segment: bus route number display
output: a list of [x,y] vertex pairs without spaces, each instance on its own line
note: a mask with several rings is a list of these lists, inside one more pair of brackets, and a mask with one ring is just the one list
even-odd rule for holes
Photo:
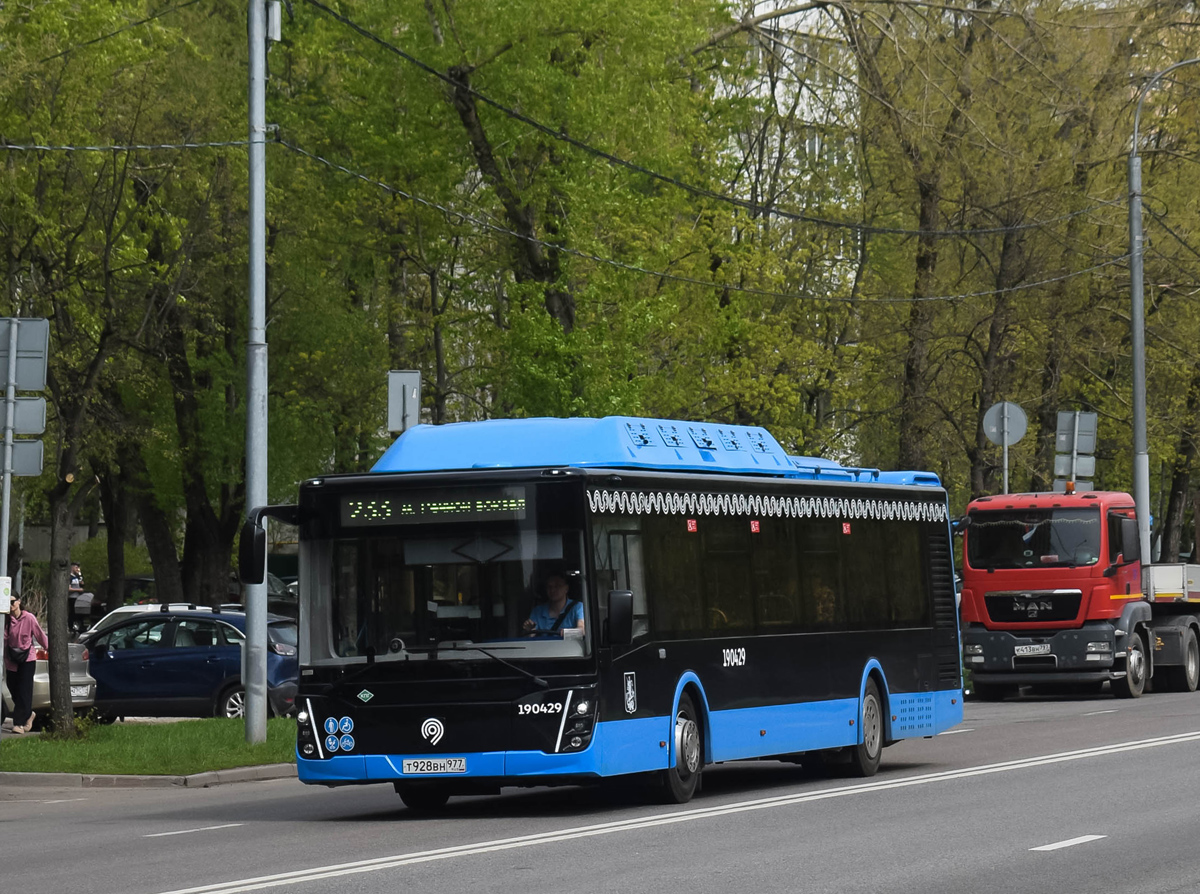
[[525,518],[527,497],[524,487],[507,487],[482,491],[411,491],[393,495],[354,495],[340,498],[340,519],[342,527],[354,527],[507,520],[520,520]]

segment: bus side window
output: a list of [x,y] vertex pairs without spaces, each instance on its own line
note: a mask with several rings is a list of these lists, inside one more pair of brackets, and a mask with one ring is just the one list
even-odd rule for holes
[[640,526],[638,518],[613,518],[597,522],[594,547],[598,594],[602,616],[607,609],[607,593],[611,590],[631,590],[634,600],[634,619],[633,632],[635,641],[649,633],[649,617]]

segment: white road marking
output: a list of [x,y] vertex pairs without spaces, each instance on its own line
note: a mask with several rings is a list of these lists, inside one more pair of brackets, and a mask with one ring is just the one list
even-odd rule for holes
[[950,735],[974,731],[974,728],[957,728],[943,731],[938,734],[940,736]]
[[85,801],[89,798],[72,798],[70,799],[56,799],[52,800],[40,799],[15,799],[0,801],[0,804],[23,803],[52,804],[67,803],[71,802]]
[[1094,835],[1086,835],[1046,845],[1030,848],[1029,851],[1052,851],[1094,841],[1106,838],[1108,836],[1092,834]]
[[694,808],[644,817],[431,850],[330,865],[168,891],[162,894],[237,894],[424,863],[535,846],[558,842],[707,819],[721,816],[980,776],[1070,762],[1164,746],[1200,741],[1200,731],[1178,735],[1134,741],[936,773],[862,783],[854,785],[754,800],[704,808]]
[[144,838],[163,837],[186,834],[198,832],[223,829],[237,827],[244,825],[243,823],[230,823],[192,829],[156,833],[144,835]]
[[1117,713],[1117,709],[1107,709],[1105,710],[1085,713],[1081,716],[1095,716],[1105,714]]

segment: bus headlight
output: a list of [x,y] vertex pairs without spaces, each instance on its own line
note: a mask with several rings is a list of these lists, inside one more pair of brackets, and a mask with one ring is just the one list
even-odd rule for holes
[[582,715],[587,714],[590,708],[590,703],[585,700],[581,700],[576,705],[575,710],[577,714]]
[[296,719],[299,724],[304,725],[308,723],[309,717],[307,711],[301,710],[297,715]]

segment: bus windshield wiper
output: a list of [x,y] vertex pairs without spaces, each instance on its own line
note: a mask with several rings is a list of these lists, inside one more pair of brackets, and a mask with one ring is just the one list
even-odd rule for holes
[[477,651],[499,663],[528,677],[541,688],[548,688],[548,683],[544,679],[529,671],[516,665],[484,648],[474,644],[466,645],[441,645],[437,647],[439,651],[455,651],[460,652]]

